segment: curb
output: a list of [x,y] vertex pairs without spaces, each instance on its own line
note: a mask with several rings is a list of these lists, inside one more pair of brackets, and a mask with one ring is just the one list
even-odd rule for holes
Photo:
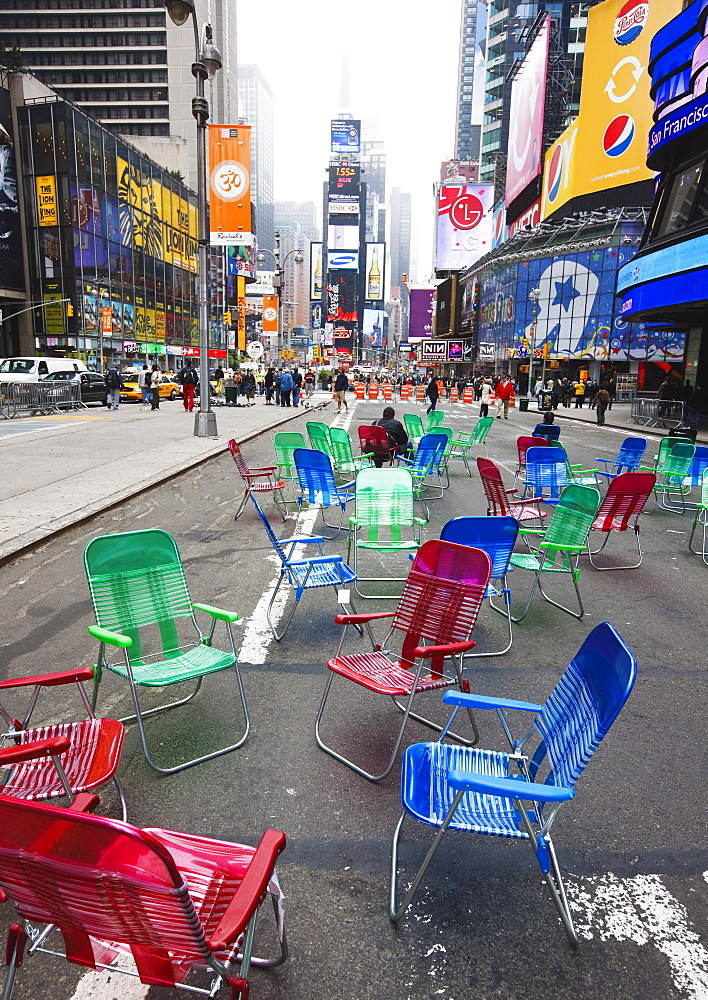
[[[16,540],[19,544],[8,543],[8,548],[0,547],[0,567],[19,558],[74,527],[86,523],[96,517],[143,493],[167,482],[224,454],[229,450],[225,442],[217,445],[207,454],[170,468],[138,483],[133,483],[127,488],[92,506],[69,514],[53,522],[52,527],[47,529],[37,528]],[[288,414],[244,436],[239,443],[247,443],[277,427],[299,418],[306,409],[297,407],[300,412]],[[326,407],[331,400],[327,399],[308,408],[312,412]]]
[[[628,423],[626,425],[606,424],[603,426],[617,430],[626,430],[629,437],[634,433],[641,436],[650,436],[654,438],[661,439],[667,436],[669,428],[651,428],[636,424]],[[556,419],[567,419],[591,426],[598,426],[591,421],[555,410]],[[703,443],[708,444],[708,435],[703,439]],[[701,443],[700,436],[695,443],[697,444]]]

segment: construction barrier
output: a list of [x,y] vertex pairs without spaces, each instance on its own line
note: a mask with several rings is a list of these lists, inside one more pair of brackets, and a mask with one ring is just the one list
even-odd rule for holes
[[425,402],[425,386],[420,385],[416,387],[416,400],[421,403]]
[[412,386],[409,384],[403,384],[400,388],[400,397],[402,401],[410,399],[412,391]]
[[389,383],[385,383],[382,388],[383,399],[387,401],[392,401],[392,385]]
[[365,397],[365,392],[366,388],[364,383],[358,382],[354,384],[354,388],[356,399],[361,399],[362,401]]
[[471,386],[464,389],[463,402],[469,404],[473,403],[474,397],[474,390]]
[[450,402],[455,403],[459,402],[459,394],[457,388],[450,388],[449,393],[449,398]]
[[65,409],[86,408],[81,399],[81,386],[78,380],[73,381],[27,382],[0,383],[0,417],[7,419],[20,415],[25,411],[26,415],[60,413]]
[[378,384],[372,382],[369,387],[368,394],[369,399],[376,400],[378,399],[378,395],[379,393],[378,388]]

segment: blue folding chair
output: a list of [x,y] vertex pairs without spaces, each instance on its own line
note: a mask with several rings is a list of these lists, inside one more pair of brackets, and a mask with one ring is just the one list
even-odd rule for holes
[[596,462],[604,464],[605,468],[597,470],[600,474],[611,480],[621,473],[638,471],[648,444],[647,439],[636,437],[628,437],[621,443],[616,459],[596,458]]
[[[430,516],[427,500],[439,499],[443,496],[444,490],[442,477],[445,466],[444,454],[448,443],[448,438],[446,434],[431,433],[423,435],[418,445],[414,459],[409,459],[399,456],[399,463],[407,467],[412,477],[414,489],[414,496],[422,505],[425,512],[426,521]],[[428,496],[427,492],[431,487],[428,481],[432,476],[437,476],[437,481],[433,486],[440,492],[433,496]]]
[[[404,915],[447,829],[530,841],[571,945],[577,946],[578,939],[550,831],[561,804],[575,797],[574,785],[625,703],[635,682],[636,659],[612,625],[603,622],[593,629],[543,705],[453,691],[446,692],[442,701],[455,707],[439,742],[414,744],[404,752],[401,786],[403,812],[393,835],[390,902],[390,918],[396,922]],[[511,748],[510,753],[443,743],[446,733],[460,708],[496,711]],[[406,814],[438,831],[401,904],[397,903],[398,849],[401,831]],[[532,726],[521,739],[514,739],[504,713],[506,709],[534,714]]]
[[524,483],[526,496],[530,491],[531,496],[542,499],[544,503],[555,504],[559,502],[563,490],[569,484],[567,463],[565,450],[559,447],[550,447],[530,447],[526,453],[526,466]]
[[[321,451],[308,449],[295,449],[294,456],[300,491],[297,501],[298,507],[301,511],[303,503],[320,508],[324,524],[339,533],[343,526],[343,521],[347,503],[354,499],[355,494],[350,488],[355,486],[355,480],[339,485],[335,482],[331,459]],[[339,525],[333,525],[326,521],[324,510],[330,507],[339,507],[340,511]],[[329,539],[337,536],[332,534]]]
[[[494,610],[506,617],[508,622],[508,643],[504,649],[490,652],[468,652],[464,657],[485,657],[503,655],[509,651],[513,641],[511,607],[511,592],[507,580],[507,573],[514,569],[509,565],[519,531],[519,521],[512,516],[488,518],[464,516],[451,519],[444,526],[439,537],[443,540],[480,549],[488,554],[492,562],[490,580],[484,596]],[[498,607],[492,600],[496,597],[504,597],[504,608]]]
[[[279,540],[262,509],[251,494],[252,500],[273,548],[281,563],[280,576],[267,608],[267,620],[276,641],[281,641],[288,629],[301,598],[305,590],[332,587],[337,595],[337,601],[346,613],[353,613],[354,609],[347,588],[356,580],[356,575],[340,555],[325,555],[320,544],[325,540],[322,536],[297,536]],[[295,601],[280,633],[272,620],[272,609],[283,582],[289,584],[295,592]],[[318,554],[314,557],[294,558],[296,545],[316,544]]]

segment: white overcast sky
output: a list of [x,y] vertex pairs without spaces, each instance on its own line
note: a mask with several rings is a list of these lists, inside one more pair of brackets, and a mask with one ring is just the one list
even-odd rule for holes
[[438,179],[440,162],[453,156],[461,0],[394,2],[390,0],[360,0],[356,1],[306,0],[297,3],[275,0],[262,4],[242,0],[238,4],[238,62],[257,64],[275,94],[275,200],[314,201],[320,207],[324,176],[329,157],[329,121],[338,113],[343,49],[349,49],[352,116],[378,119],[387,154],[387,188],[398,186],[413,197],[413,226],[418,238],[418,280],[423,280],[432,268],[434,209],[432,185]]

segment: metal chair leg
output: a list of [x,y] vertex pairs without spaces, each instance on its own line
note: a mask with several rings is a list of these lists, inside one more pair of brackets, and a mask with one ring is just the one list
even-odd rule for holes
[[280,642],[284,637],[290,625],[299,602],[299,598],[295,595],[295,599],[291,610],[280,633],[273,622],[271,615],[272,609],[284,578],[284,573],[281,573],[266,610],[266,615],[269,626],[276,641]]
[[547,602],[575,618],[581,621],[584,616],[584,607],[578,585],[578,580],[580,572],[576,564],[575,568],[571,568],[570,573],[578,602],[579,609],[579,613],[551,599],[544,591],[539,580],[539,590],[542,596]]
[[234,517],[234,520],[237,520],[241,513],[242,513],[247,501],[249,494],[250,490],[246,489],[243,498],[239,507]]
[[609,538],[610,532],[606,532],[606,537],[599,549],[593,551],[590,547],[590,538],[588,537],[587,547],[589,559],[592,566],[599,571],[625,570],[639,568],[642,563],[643,555],[641,545],[639,524],[635,524],[634,529],[639,558],[638,562],[633,564],[617,566],[602,566],[598,564],[593,560],[593,556],[595,556],[602,552]]

